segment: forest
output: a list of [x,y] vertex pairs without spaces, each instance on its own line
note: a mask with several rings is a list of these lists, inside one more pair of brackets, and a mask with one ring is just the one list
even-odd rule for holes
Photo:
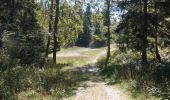
[[170,0],[0,0],[0,100],[170,100]]

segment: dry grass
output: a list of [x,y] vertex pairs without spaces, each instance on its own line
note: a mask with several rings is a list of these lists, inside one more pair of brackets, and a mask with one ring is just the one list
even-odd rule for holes
[[[96,58],[96,57],[100,56],[103,52],[105,52],[107,48],[106,47],[98,48],[93,48],[95,49],[90,48],[76,47],[71,47],[73,48],[64,49],[58,52],[57,55],[57,63],[67,63],[71,64],[75,67],[78,67],[86,65],[92,63]],[[114,48],[114,45],[111,45],[111,48]],[[52,54],[50,54],[51,59],[52,58]]]
[[[95,60],[97,56],[101,54],[101,53],[106,51],[106,48],[105,47],[92,49],[90,48],[89,48],[73,47],[72,48],[64,49],[58,52],[57,55],[57,63],[59,64],[68,63],[75,67],[79,67],[89,64],[93,62],[93,60]],[[52,58],[52,54],[50,54],[49,57]]]

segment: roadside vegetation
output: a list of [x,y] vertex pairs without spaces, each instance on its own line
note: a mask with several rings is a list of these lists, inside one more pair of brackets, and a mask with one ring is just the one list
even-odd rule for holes
[[[110,84],[114,86],[115,85],[122,89],[127,93],[133,98],[136,100],[154,100],[158,99],[159,100],[167,98],[169,98],[169,94],[170,85],[168,81],[167,81],[169,77],[169,68],[170,64],[166,62],[170,59],[169,56],[165,56],[164,59],[165,62],[163,63],[155,62],[154,57],[153,59],[154,55],[150,52],[149,51],[148,62],[149,62],[148,65],[143,66],[141,63],[140,57],[140,53],[139,52],[135,52],[131,50],[122,51],[118,50],[117,50],[113,52],[112,53],[109,63],[107,67],[104,67],[105,62],[105,58],[102,58],[97,64],[98,66],[101,70],[101,74],[104,80],[108,82]],[[164,52],[161,53],[161,55],[166,54],[168,53],[167,49],[164,49]],[[147,69],[147,71],[145,72],[143,71],[142,67],[146,67]]]
[[49,66],[51,65],[46,66],[43,68],[38,68],[35,66],[34,65],[30,66],[26,66],[24,67],[18,66],[14,68],[9,69],[0,73],[0,84],[0,97],[5,99],[7,100],[11,100],[15,99],[20,100],[29,100],[27,99],[36,100],[43,99],[48,100],[61,99],[62,97],[66,97],[73,94],[73,90],[76,90],[76,87],[78,87],[80,83],[88,79],[87,75],[81,74],[82,73],[77,73],[72,71],[60,70],[61,68],[69,66],[70,65],[64,64],[59,64]]

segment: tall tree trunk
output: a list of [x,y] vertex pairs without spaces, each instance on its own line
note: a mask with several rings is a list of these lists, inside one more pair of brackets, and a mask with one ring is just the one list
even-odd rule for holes
[[53,55],[53,59],[55,65],[56,63],[56,54],[58,47],[57,49],[58,45],[57,37],[58,33],[58,29],[59,15],[59,0],[56,0],[56,12],[54,26],[54,35],[53,33],[54,42]]
[[148,0],[143,0],[144,4],[143,7],[144,5],[143,14],[143,34],[142,41],[143,39],[142,44],[142,62],[143,64],[147,64],[148,63],[147,58],[147,41],[148,43],[147,38],[147,27],[148,29],[147,20],[147,12]]
[[142,24],[143,26],[142,21],[143,23],[142,19],[143,21],[142,16],[142,0],[139,1],[140,11],[140,37],[143,33],[142,26],[143,28]]
[[110,0],[106,0],[107,4],[107,19],[108,23],[107,34],[107,54],[106,58],[105,67],[107,67],[109,59],[111,54],[110,53]]
[[155,4],[155,11],[156,19],[155,32],[155,54],[156,58],[160,63],[161,61],[161,57],[159,53],[158,46],[158,20],[157,7],[156,2]]
[[50,43],[50,35],[52,32],[52,28],[53,14],[53,0],[51,0],[50,12],[49,17],[50,17],[49,24],[49,34],[47,43],[46,52],[46,57],[48,58],[49,47]]

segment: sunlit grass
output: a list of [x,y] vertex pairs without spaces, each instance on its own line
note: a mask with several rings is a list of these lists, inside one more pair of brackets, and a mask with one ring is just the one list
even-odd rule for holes
[[[97,48],[91,49],[93,48],[89,48],[77,47],[76,46],[71,48],[66,49],[62,49],[61,51],[57,53],[57,63],[60,63],[58,64],[63,63],[61,64],[66,63],[68,63],[72,65],[72,67],[79,67],[89,64],[93,63],[95,60],[97,56],[98,59],[98,56],[103,56],[105,55],[100,55],[104,52],[106,52],[106,47]],[[114,46],[115,45],[111,45],[112,49]],[[52,55],[49,56],[52,58]],[[60,56],[61,55],[63,56]]]
[[104,51],[100,50],[90,50],[92,51],[82,52],[81,51],[80,56],[76,56],[66,57],[58,57],[57,63],[68,63],[73,65],[71,66],[78,67],[79,67],[92,63],[94,59],[95,61],[96,57],[96,56],[102,52]]
[[[105,47],[93,49],[89,48],[75,47],[71,47],[73,48],[64,49],[57,53],[57,63],[59,64],[68,63],[72,65],[74,67],[79,67],[89,64],[93,62],[93,60],[95,60],[97,55],[102,54],[100,53],[105,52],[106,48]],[[52,58],[52,54],[51,53],[50,58]]]
[[77,67],[82,66],[88,64],[89,60],[89,57],[84,57],[86,56],[82,57],[84,56],[80,56],[76,57],[58,57],[57,63],[68,63],[73,65],[74,66],[79,66]]

